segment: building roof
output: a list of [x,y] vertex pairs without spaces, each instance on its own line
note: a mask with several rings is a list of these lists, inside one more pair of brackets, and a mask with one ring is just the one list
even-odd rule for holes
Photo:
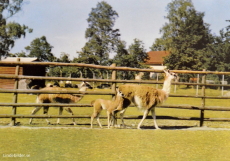
[[150,51],[149,53],[148,51],[149,60],[147,60],[146,64],[151,65],[162,65],[164,60],[164,57],[168,56],[170,54],[169,51]]
[[38,58],[32,57],[8,57],[5,59],[1,61],[7,62],[6,61],[10,62],[14,62],[17,61],[18,58],[20,58],[20,62],[30,62],[39,61]]

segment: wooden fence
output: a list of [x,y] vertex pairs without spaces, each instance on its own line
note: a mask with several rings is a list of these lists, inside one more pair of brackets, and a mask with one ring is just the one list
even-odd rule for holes
[[[71,116],[61,115],[63,116],[46,115],[48,116],[40,115],[23,115],[17,114],[17,107],[22,107],[43,106],[48,104],[24,103],[18,103],[18,94],[56,93],[82,94],[93,95],[115,95],[115,88],[117,83],[127,83],[150,84],[164,84],[160,81],[134,80],[118,80],[116,74],[117,76],[117,71],[127,71],[146,72],[150,72],[161,73],[164,71],[158,70],[146,69],[142,69],[123,67],[118,67],[114,64],[110,66],[104,66],[88,64],[74,63],[67,63],[45,62],[32,62],[27,63],[18,61],[19,62],[0,62],[0,66],[11,65],[16,65],[16,70],[14,75],[0,75],[0,79],[14,79],[15,81],[14,89],[0,89],[0,93],[13,93],[13,103],[0,103],[0,107],[12,107],[12,114],[1,114],[0,118],[11,118],[11,125],[15,125],[16,121],[16,118],[88,118],[91,116],[81,116],[77,115]],[[202,95],[185,95],[171,94],[168,96],[172,97],[201,98],[201,106],[183,105],[161,105],[157,107],[162,108],[174,108],[179,109],[200,110],[200,117],[171,117],[167,116],[156,117],[159,119],[166,119],[189,120],[200,120],[200,126],[203,126],[203,121],[230,121],[230,118],[204,118],[204,114],[205,110],[220,111],[230,111],[230,107],[226,107],[206,106],[206,99],[230,99],[230,97],[216,96],[206,96],[205,92],[207,86],[223,87],[230,87],[230,85],[216,84],[206,84],[206,74],[226,75],[230,75],[230,72],[202,71],[173,70],[172,71],[179,74],[200,74],[202,79],[201,83],[177,82],[172,83],[172,85],[189,85],[198,86],[202,87]],[[35,65],[46,66],[65,66],[80,67],[100,69],[111,71],[112,73],[111,79],[93,79],[77,78],[55,77],[33,76],[27,76],[19,75],[19,69],[21,65],[26,65],[31,66]],[[18,89],[18,83],[20,79],[35,79],[39,80],[72,81],[80,81],[97,82],[101,82],[112,83],[111,91],[107,92],[101,92],[89,91],[81,92],[76,90],[66,91],[61,91],[29,90],[24,90]],[[54,107],[58,107],[62,106],[67,107],[76,107],[76,104],[60,104],[50,103],[49,106]],[[137,119],[141,118],[141,116],[125,116],[124,119]],[[92,105],[86,104],[77,104],[77,107],[88,107]]]

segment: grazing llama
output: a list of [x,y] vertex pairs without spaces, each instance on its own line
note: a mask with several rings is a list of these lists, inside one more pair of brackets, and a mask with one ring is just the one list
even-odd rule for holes
[[157,105],[162,103],[167,99],[170,92],[171,81],[177,77],[178,76],[174,73],[173,73],[168,70],[164,70],[165,74],[165,80],[163,85],[163,89],[156,89],[152,87],[137,85],[123,85],[119,86],[119,90],[125,95],[125,99],[123,105],[124,106],[120,109],[117,108],[116,110],[123,110],[123,112],[121,112],[121,120],[123,120],[123,116],[126,108],[133,102],[140,110],[144,111],[144,115],[137,128],[140,129],[140,127],[144,120],[147,116],[150,111],[151,111],[154,122],[155,128],[159,130],[159,128],[156,122],[155,108]]
[[[75,103],[79,101],[83,98],[84,95],[80,95],[64,94],[39,94],[36,101],[38,103]],[[93,89],[92,88],[89,83],[84,81],[84,82],[81,83],[79,87],[79,91],[86,91],[89,87],[89,89]],[[52,91],[57,90],[66,90],[59,87],[46,87],[41,90],[48,90]],[[43,107],[37,107],[32,111],[32,115],[34,115]],[[43,109],[44,109],[43,113],[46,114],[48,114],[49,106],[44,106]],[[71,108],[64,107],[67,112],[73,115],[74,115],[71,109]],[[62,115],[63,109],[63,107],[59,107],[59,115]],[[57,123],[58,125],[60,122],[60,118],[58,118]],[[32,123],[32,117],[29,122],[31,125]],[[74,118],[73,119],[73,124],[76,125]],[[49,125],[50,123],[48,119],[47,118],[46,120]]]
[[[106,110],[107,110],[108,124],[108,128],[110,128],[110,125],[111,121],[115,121],[110,119],[113,115],[114,110],[118,108],[122,108],[124,100],[124,94],[117,89],[119,88],[116,88],[116,95],[115,100],[110,100],[98,99],[91,102],[92,106],[93,104],[94,111],[91,117],[91,128],[93,128],[93,122],[94,118],[97,118],[97,121],[100,127],[102,128],[102,126],[99,120],[99,117],[100,113],[103,109]],[[114,117],[113,119],[115,119]]]

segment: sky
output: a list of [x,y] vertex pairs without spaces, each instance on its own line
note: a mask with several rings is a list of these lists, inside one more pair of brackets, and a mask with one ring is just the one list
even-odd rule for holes
[[[53,48],[52,53],[58,58],[62,52],[69,54],[71,59],[78,56],[77,51],[81,51],[81,49],[85,44],[87,40],[85,38],[85,32],[88,26],[87,19],[92,8],[96,8],[97,3],[102,1],[98,0],[23,0],[26,2],[23,6],[22,10],[7,21],[14,21],[18,23],[23,24],[33,29],[33,33],[27,33],[26,37],[15,41],[15,45],[10,52],[15,53],[23,51],[27,51],[24,48],[29,45],[34,39],[46,36],[47,40]],[[115,23],[114,29],[119,29],[121,34],[121,40],[125,41],[128,48],[133,43],[135,38],[141,40],[144,44],[146,51],[149,51],[156,38],[161,38],[160,30],[167,21],[165,18],[167,14],[166,6],[173,0],[105,0],[119,15]],[[210,29],[213,34],[219,35],[219,31],[229,25],[225,20],[230,20],[230,0],[192,0],[194,6],[197,11],[205,13],[204,22],[210,24]]]

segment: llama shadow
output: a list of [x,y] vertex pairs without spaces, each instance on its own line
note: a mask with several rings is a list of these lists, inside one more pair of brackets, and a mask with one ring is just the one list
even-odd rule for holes
[[78,123],[76,124],[80,126],[81,125],[82,125],[85,126],[83,125],[89,126],[92,124],[88,123]]
[[[195,126],[160,126],[158,127],[162,130],[182,130],[192,128]],[[141,129],[145,130],[150,129],[154,129],[158,130],[153,126],[141,126]]]
[[192,128],[196,126],[162,126],[161,128],[165,130],[182,130]]
[[75,123],[64,123],[56,124],[58,123],[55,123],[51,124],[48,125],[60,125],[73,126],[80,125],[78,126],[85,125],[90,125],[92,124],[86,123],[76,123],[76,125],[73,124]]

